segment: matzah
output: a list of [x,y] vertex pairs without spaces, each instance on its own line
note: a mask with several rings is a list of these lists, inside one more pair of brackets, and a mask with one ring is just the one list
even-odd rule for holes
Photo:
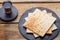
[[[53,30],[57,29],[56,25],[54,23],[51,28],[48,30],[47,34],[51,34]],[[26,32],[29,33],[33,33],[34,37],[38,37],[40,36],[36,34],[31,31],[32,30],[27,29]],[[52,13],[48,13],[49,16],[52,16]],[[26,20],[27,22],[28,18],[27,16],[25,20]],[[28,16],[29,16],[33,13],[29,13]],[[45,10],[45,12],[46,12],[46,11]]]
[[[53,30],[57,29],[58,28],[54,25],[52,25],[52,26],[47,32],[47,34],[51,34]],[[29,12],[28,17],[26,17],[25,19],[26,21],[30,18],[29,17],[32,13],[30,13]],[[49,16],[52,16],[52,13],[48,13]],[[33,32],[28,30],[27,29],[27,33]],[[47,13],[46,10],[43,10],[43,12]]]
[[[39,17],[36,17],[36,15],[32,16],[32,18],[27,21],[24,24],[25,27],[26,27],[35,33],[41,36],[44,36],[46,32],[48,31],[48,29],[49,29],[56,19],[54,17],[51,17],[46,14],[45,14],[40,11],[39,11],[39,9],[37,10],[39,15],[40,14]],[[37,20],[37,18],[39,19]],[[34,30],[36,30],[34,31]],[[36,18],[35,17],[36,17]],[[51,19],[51,20],[50,19]],[[48,21],[48,22],[47,22]],[[40,28],[40,29],[39,28]],[[38,30],[39,29],[39,30]]]

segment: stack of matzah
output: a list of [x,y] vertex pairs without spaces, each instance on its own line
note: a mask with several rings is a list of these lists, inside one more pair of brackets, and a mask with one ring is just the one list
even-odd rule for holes
[[28,33],[33,33],[34,36],[37,37],[41,36],[42,37],[46,34],[51,34],[53,30],[57,29],[56,25],[54,23],[56,19],[56,18],[52,16],[52,13],[47,13],[47,11],[46,10],[42,10],[42,11],[38,9],[34,9],[36,10],[32,13],[30,13],[29,12],[28,17],[25,18],[26,22],[22,25],[27,28],[26,31]]

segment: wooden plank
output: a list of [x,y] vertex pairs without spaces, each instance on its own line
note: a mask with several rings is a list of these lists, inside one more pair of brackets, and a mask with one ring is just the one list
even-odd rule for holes
[[[11,0],[9,1],[16,2],[60,2],[60,0]],[[0,0],[0,2],[6,1],[8,0]]]
[[[16,3],[18,4],[13,4],[18,10],[18,16],[16,20],[14,21],[13,22],[19,22],[19,20],[22,14],[27,10],[34,7],[43,7],[53,10],[58,16],[60,19],[60,3]],[[0,23],[4,23],[1,21],[0,19]],[[1,7],[1,3],[0,5]],[[11,22],[11,23],[12,23],[12,22]]]
[[5,40],[5,27],[2,25],[4,24],[0,25],[0,40]]
[[[18,28],[18,24],[3,24],[3,27],[5,27],[5,30],[6,40],[26,40],[20,33]],[[60,39],[60,32],[59,34],[54,40]],[[1,23],[0,26],[2,25]]]
[[[3,24],[3,27],[5,27],[5,32],[6,40],[25,40],[25,39],[20,33],[18,29],[18,24]],[[0,26],[2,25],[1,23]]]

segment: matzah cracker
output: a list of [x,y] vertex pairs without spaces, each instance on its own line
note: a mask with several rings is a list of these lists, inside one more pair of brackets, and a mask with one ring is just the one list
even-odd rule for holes
[[[54,23],[52,26],[52,30],[58,29],[57,28],[57,27]],[[49,13],[50,16],[52,16],[52,13]]]
[[[51,34],[53,30],[52,31],[52,27],[48,29],[50,30],[47,31],[47,34]],[[46,13],[50,16],[52,16],[52,13],[48,13],[46,12],[48,11],[44,10],[41,12]]]
[[[37,26],[37,28],[40,28],[40,30],[39,30],[39,35],[44,36],[45,34],[51,26],[54,23],[55,19],[52,17],[50,19],[49,18],[47,18],[49,16],[45,15],[44,18],[42,14],[41,18],[34,23],[35,26]],[[42,13],[43,14],[43,13]],[[42,17],[43,17],[43,18]],[[53,18],[53,19],[52,19]],[[46,19],[47,19],[47,20]],[[50,20],[51,19],[51,20]],[[47,21],[48,21],[48,22]],[[52,22],[53,21],[53,22]],[[44,23],[43,22],[44,22]],[[47,22],[47,23],[46,23]],[[37,23],[37,24],[36,24]],[[44,28],[45,27],[45,28]]]
[[47,13],[47,11],[46,10],[42,10],[42,12]]
[[26,28],[26,32],[29,33],[33,33],[31,30],[27,29]]
[[[52,25],[52,26],[47,32],[47,34],[51,34],[53,30],[54,30],[58,28],[54,25]],[[28,16],[28,17],[25,18],[26,22],[29,18],[29,17],[32,13],[29,13]],[[49,16],[52,16],[52,13],[48,13]],[[27,33],[30,33],[29,29],[28,31],[27,29]],[[43,12],[47,13],[44,9]],[[53,28],[54,28],[55,29],[53,29]]]
[[[53,30],[57,29],[56,25],[54,23],[51,28],[47,31],[47,34],[51,34]],[[48,13],[50,17],[51,15],[52,17],[52,13]]]
[[57,27],[54,23],[53,26],[52,30],[58,29],[57,28]]
[[[35,17],[32,16],[32,18],[26,22],[24,23],[24,26],[33,31],[33,32],[41,36],[44,36],[47,31],[56,19],[54,17],[51,17],[46,14],[45,14],[40,11],[39,11],[39,9],[37,11],[38,11],[38,13],[40,13],[40,15],[39,18],[38,18],[39,20],[36,21],[36,18],[35,18],[36,16],[34,15]],[[46,19],[48,19],[46,20]],[[34,24],[32,25],[32,24]],[[39,26],[37,27],[37,26]],[[51,20],[50,20],[51,19]],[[47,21],[48,21],[48,22]],[[46,23],[47,22],[47,23]],[[37,24],[36,24],[37,23]],[[44,28],[45,27],[45,28]],[[40,28],[40,29],[39,28]],[[39,29],[39,30],[38,30]]]
[[29,33],[33,33],[34,37],[38,37],[40,36],[36,34],[31,31],[32,30],[26,29],[26,32]]
[[29,16],[25,18],[26,22],[28,18],[29,21],[29,18],[32,18],[30,17],[32,13],[30,13],[27,15]]
[[[50,30],[48,30],[47,34],[51,34],[53,32],[51,31],[57,29],[57,27],[55,25],[51,27]],[[25,31],[28,33],[33,33],[34,36],[37,37],[39,37],[39,35],[34,34],[34,33],[28,29]],[[48,13],[49,16],[52,16],[52,13]],[[27,21],[29,17],[26,17],[25,21],[26,20]],[[47,13],[46,10],[43,10],[43,12]],[[33,13],[29,13],[28,16],[29,16]],[[51,28],[56,28],[54,29]]]
[[[27,18],[29,18],[25,24],[23,24],[23,27],[33,17],[34,18],[37,20],[40,15],[39,11],[42,11],[40,10],[38,11],[38,9],[37,9],[32,13],[33,14],[27,17],[27,18],[25,18],[25,21]],[[37,12],[38,12],[38,13]],[[36,13],[37,13],[37,14]],[[37,15],[38,15],[38,16]],[[35,17],[36,16],[36,17]]]
[[33,34],[35,38],[40,36],[38,35],[33,33]]
[[32,30],[26,29],[26,32],[29,33],[33,33],[34,37],[38,37],[40,36],[36,34],[31,31]]
[[[54,23],[51,28],[49,29],[51,30],[48,30],[47,34],[51,34],[53,32],[51,31],[57,29],[56,25]],[[40,36],[36,34],[31,31],[32,30],[27,29],[26,32],[29,33],[33,33],[34,37],[38,37]],[[48,13],[49,16],[52,16],[52,13]],[[29,13],[31,14],[28,14],[29,17],[32,13]],[[27,19],[25,19],[27,22],[28,19],[26,16]],[[45,10],[45,12],[46,12],[46,11]]]

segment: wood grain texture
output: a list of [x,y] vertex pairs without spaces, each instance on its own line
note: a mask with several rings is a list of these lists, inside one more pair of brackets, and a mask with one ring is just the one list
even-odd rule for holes
[[[4,24],[0,24],[0,26],[3,25],[4,28],[5,26],[5,40],[26,40],[20,33],[18,28],[18,24]],[[60,40],[60,32],[59,35],[53,40],[58,40],[56,39]],[[4,38],[3,37],[3,39],[4,39]]]
[[[12,22],[14,23],[15,21],[15,23],[19,22],[19,20],[22,14],[27,10],[34,7],[43,7],[53,10],[58,16],[60,19],[60,3],[16,3],[18,4],[13,4],[18,10],[18,16],[16,20]],[[3,23],[1,20],[0,23]],[[10,23],[12,23],[11,21]],[[1,5],[1,4],[0,3],[0,5]]]
[[4,28],[5,26],[5,40],[26,40],[19,32],[18,28],[18,24],[4,24],[0,24],[0,26],[3,25]]
[[4,24],[0,25],[0,40],[5,40],[5,27],[2,25]]
[[[16,2],[60,2],[60,0],[11,0],[9,1]],[[6,1],[8,0],[0,0],[0,2]]]

